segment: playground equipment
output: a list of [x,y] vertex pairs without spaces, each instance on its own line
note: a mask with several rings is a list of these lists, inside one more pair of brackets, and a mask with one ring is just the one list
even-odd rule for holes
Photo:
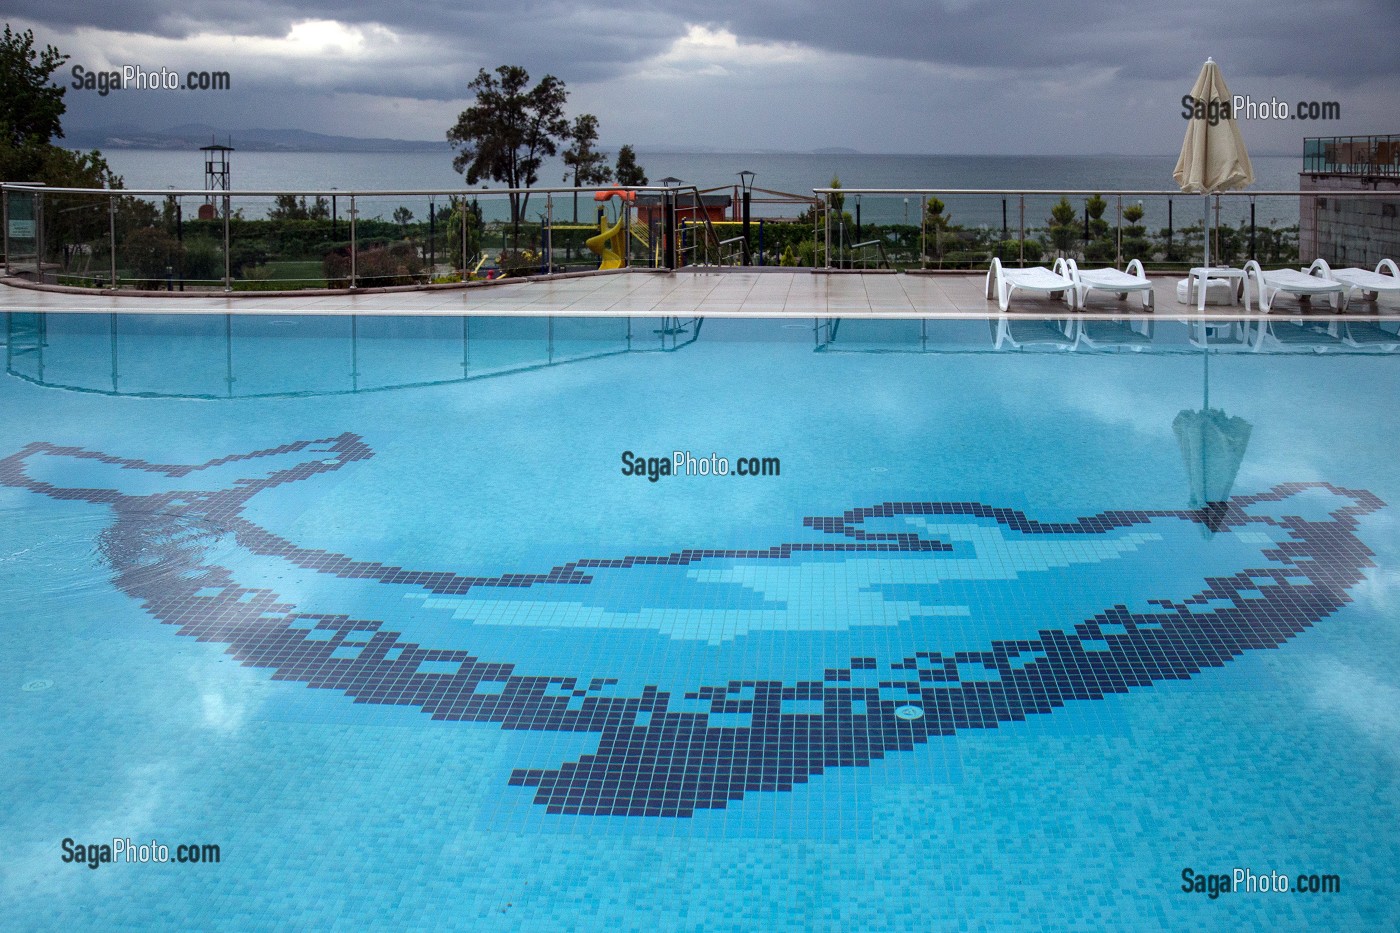
[[601,258],[599,269],[604,270],[624,267],[627,249],[626,234],[624,230],[626,223],[627,205],[635,199],[635,192],[616,188],[594,193],[595,202],[605,203],[615,197],[621,200],[616,222],[609,226],[605,215],[599,219],[599,233],[586,240],[586,246]]

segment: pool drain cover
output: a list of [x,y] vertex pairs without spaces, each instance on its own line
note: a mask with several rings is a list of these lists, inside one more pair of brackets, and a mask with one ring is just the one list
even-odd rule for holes
[[53,681],[46,679],[37,679],[28,682],[23,685],[21,689],[27,692],[37,692],[47,690],[53,686]]
[[894,714],[898,718],[911,721],[920,719],[924,716],[924,712],[922,708],[914,705],[904,705],[895,709]]

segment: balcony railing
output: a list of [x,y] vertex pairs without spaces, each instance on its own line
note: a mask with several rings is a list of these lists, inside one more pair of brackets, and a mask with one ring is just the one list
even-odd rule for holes
[[[1006,265],[1047,265],[1057,256],[1122,268],[1134,258],[1161,272],[1198,265],[1209,235],[1213,260],[1238,265],[1251,258],[1269,266],[1304,264],[1319,256],[1334,264],[1375,264],[1365,250],[1400,253],[1383,226],[1400,206],[1400,191],[1241,191],[1204,197],[1160,190],[815,188],[800,217],[754,217],[750,239],[740,237],[740,221],[712,219],[696,186],[635,188],[636,199],[593,200],[615,189],[569,188],[372,191],[247,191],[71,189],[5,182],[3,189],[4,271],[50,284],[89,288],[216,292],[444,285],[481,279],[572,273],[608,267],[657,268],[787,265],[832,271],[876,267],[902,271],[985,270],[993,256]],[[529,191],[530,201],[512,219],[511,198]]]
[[1400,133],[1386,135],[1311,137],[1304,140],[1304,173],[1391,177],[1400,178]]

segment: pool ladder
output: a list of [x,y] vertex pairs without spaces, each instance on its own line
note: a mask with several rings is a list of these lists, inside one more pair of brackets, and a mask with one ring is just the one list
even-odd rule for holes
[[[661,318],[661,326],[654,331],[661,338],[661,350],[670,352],[694,342],[698,339],[704,318],[696,317],[685,319],[675,316]],[[688,335],[688,340],[682,338]]]

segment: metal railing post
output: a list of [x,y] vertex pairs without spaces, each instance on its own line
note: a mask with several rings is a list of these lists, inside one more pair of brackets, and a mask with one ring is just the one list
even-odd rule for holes
[[115,220],[116,214],[115,195],[109,193],[108,197],[109,205],[109,240],[111,288],[115,290],[117,286],[116,232],[116,225]]
[[1117,197],[1117,233],[1116,237],[1117,241],[1116,249],[1115,268],[1120,268],[1122,264],[1122,196],[1120,193]]
[[43,259],[45,252],[44,229],[44,208],[43,191],[34,193],[33,213],[35,252],[35,269],[36,279],[40,284],[44,284],[43,265]]
[[928,269],[927,261],[928,257],[927,244],[927,195],[920,195],[920,269]]
[[829,271],[832,267],[831,234],[831,207],[832,199],[831,192],[824,192],[824,207],[823,211],[824,225],[824,243],[825,269]]
[[1024,249],[1025,243],[1025,195],[1022,193],[1018,195],[1019,201],[1018,251],[1019,255],[1018,261],[1020,266],[1025,266],[1025,253]]
[[230,216],[231,200],[229,196],[225,195],[222,200],[223,212],[223,241],[224,263],[224,291],[231,292],[231,255]]
[[4,185],[0,185],[0,223],[3,227],[4,267],[6,275],[11,274],[10,261],[11,252],[9,240],[9,190]]
[[546,274],[552,274],[553,270],[552,258],[553,250],[552,242],[553,222],[553,209],[552,194],[546,194],[546,229],[542,238],[546,257]]
[[357,220],[356,195],[350,194],[350,274],[349,289],[357,289]]
[[676,208],[674,192],[667,190],[663,195],[663,223],[664,227],[663,234],[665,245],[665,265],[667,269],[674,271],[678,266],[678,252],[676,214]]

